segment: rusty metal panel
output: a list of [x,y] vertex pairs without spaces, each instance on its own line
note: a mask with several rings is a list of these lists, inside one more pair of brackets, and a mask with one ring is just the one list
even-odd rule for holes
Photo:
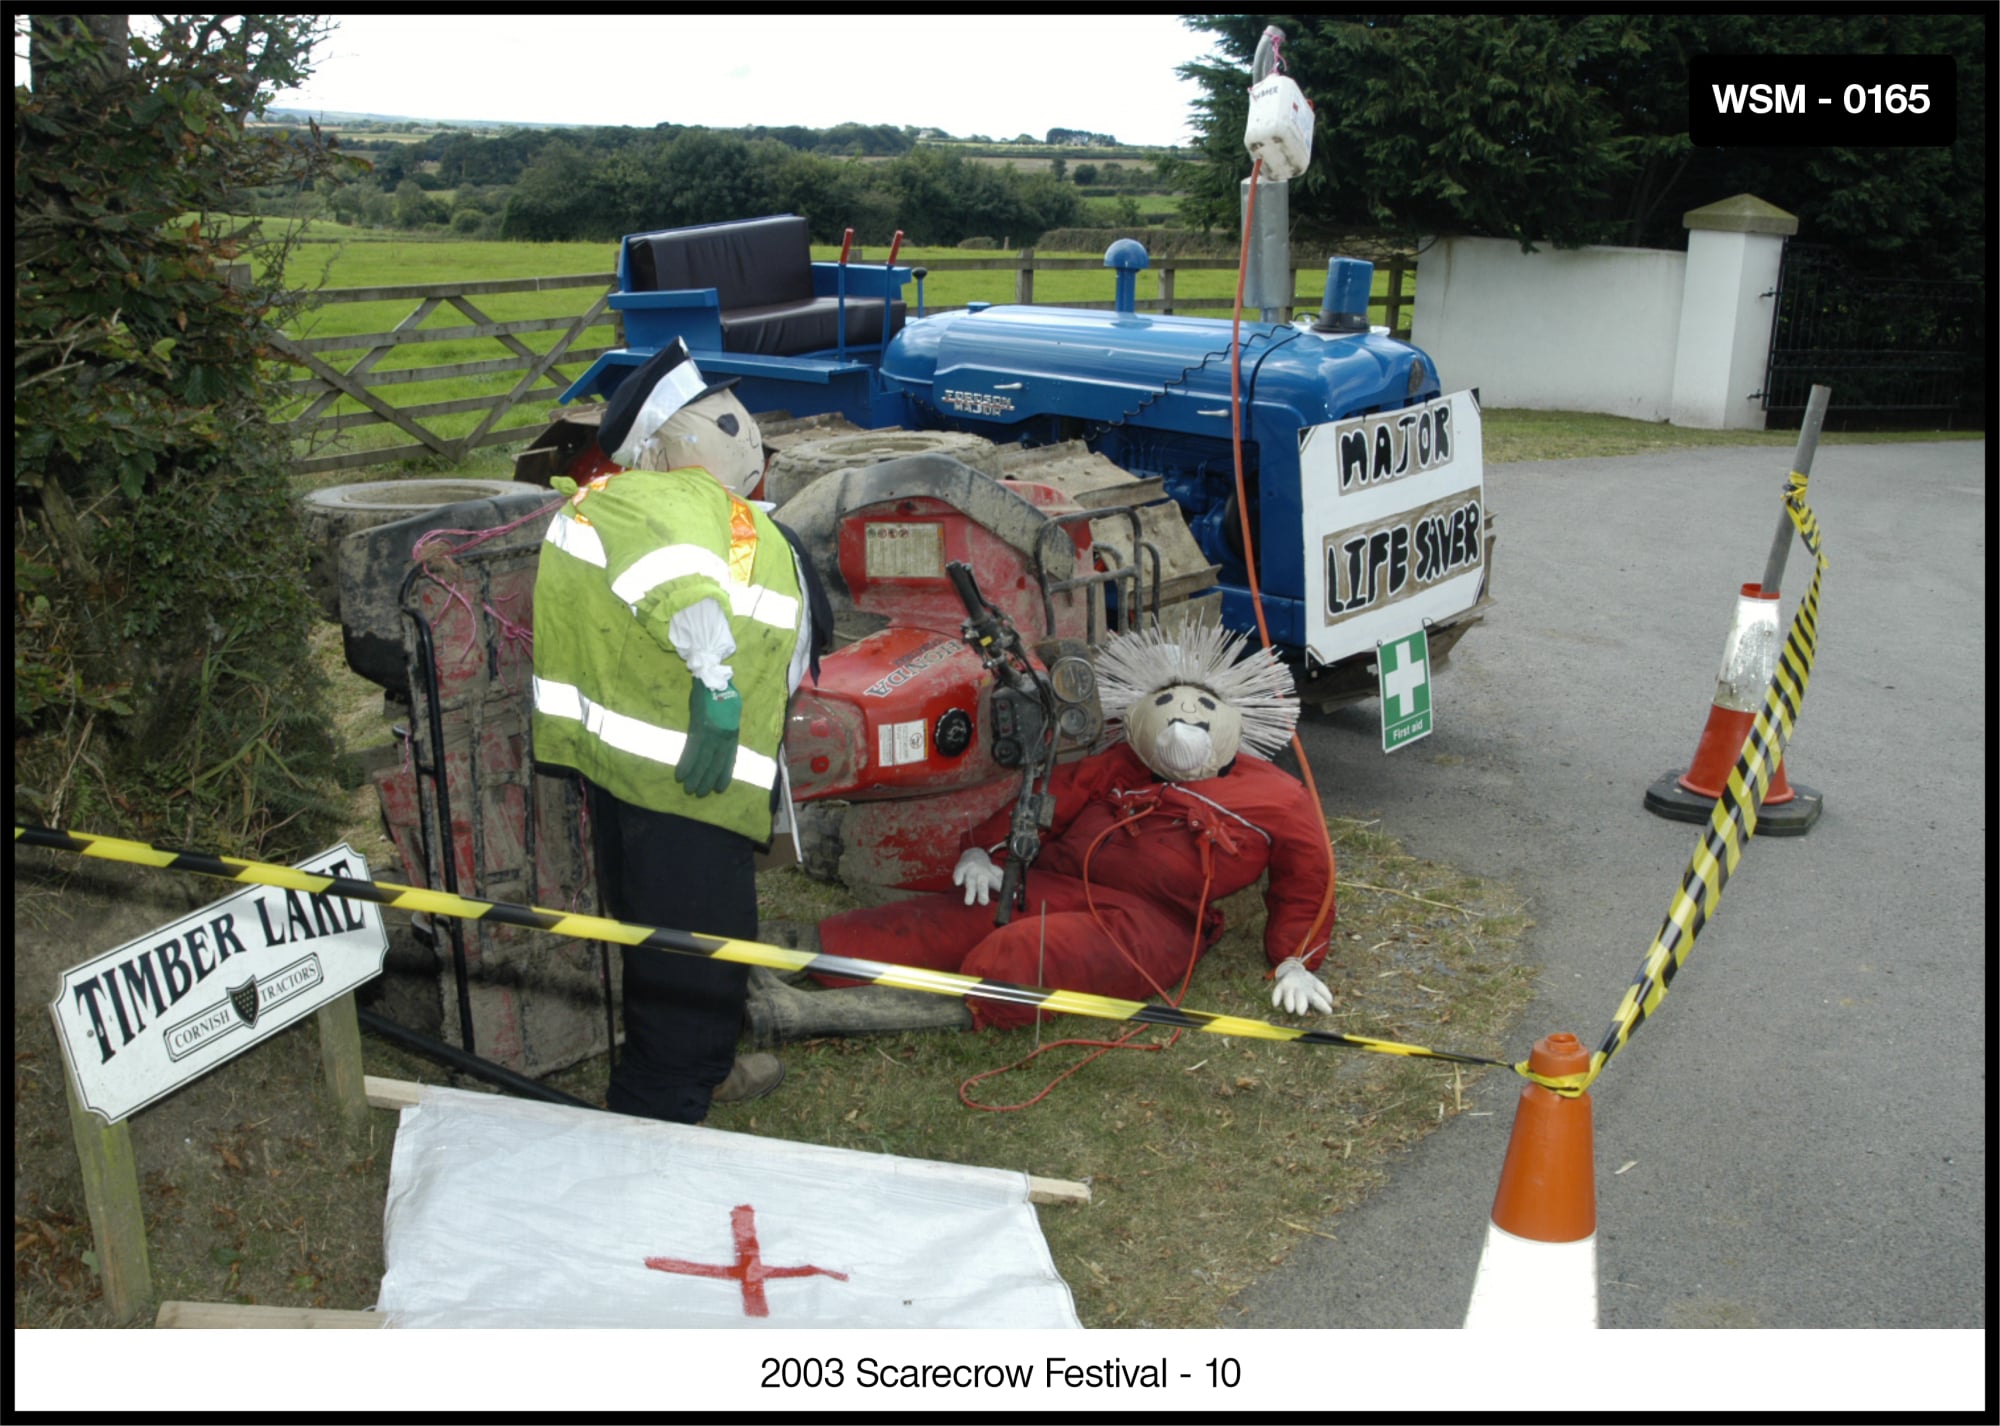
[[[496,538],[453,548],[450,537],[420,554],[426,572],[413,583],[411,605],[429,624],[442,749],[430,749],[430,689],[415,673],[422,646],[413,623],[405,632],[413,666],[413,730],[427,766],[442,766],[451,814],[450,844],[459,892],[487,899],[595,914],[598,904],[579,787],[572,775],[541,772],[533,762],[531,745],[532,593],[545,515]],[[462,924],[475,1054],[527,1075],[547,1074],[607,1049],[605,958],[597,945],[510,926],[472,920]],[[424,864],[425,881],[443,886],[443,840],[433,835]],[[456,1004],[456,989],[447,955],[440,985],[447,1004]],[[385,808],[410,800],[402,783],[385,790]],[[438,813],[434,790],[425,790],[425,815],[435,829]],[[445,1036],[454,1045],[461,1039],[456,1015],[445,1016]]]

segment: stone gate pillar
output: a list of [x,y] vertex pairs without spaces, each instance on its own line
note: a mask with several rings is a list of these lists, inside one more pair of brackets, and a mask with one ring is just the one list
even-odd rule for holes
[[1783,241],[1798,231],[1797,217],[1751,195],[1742,194],[1685,213],[1689,238],[1674,373],[1670,421],[1677,426],[1706,429],[1764,429],[1765,415],[1760,398],[1769,351]]

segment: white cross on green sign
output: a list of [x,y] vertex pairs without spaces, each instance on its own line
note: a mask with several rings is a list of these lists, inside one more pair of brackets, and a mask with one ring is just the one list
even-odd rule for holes
[[1380,645],[1377,657],[1382,723],[1383,746],[1385,754],[1431,733],[1433,724],[1427,632],[1421,629],[1407,637]]

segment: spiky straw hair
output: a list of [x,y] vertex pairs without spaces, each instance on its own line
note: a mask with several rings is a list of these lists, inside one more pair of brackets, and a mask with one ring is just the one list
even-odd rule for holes
[[1198,685],[1236,708],[1242,716],[1242,748],[1268,761],[1289,741],[1300,712],[1292,676],[1273,651],[1254,645],[1238,652],[1245,638],[1213,622],[1191,620],[1171,637],[1150,626],[1111,638],[1095,655],[1101,705],[1107,721],[1122,736],[1128,714],[1136,703],[1171,685]]

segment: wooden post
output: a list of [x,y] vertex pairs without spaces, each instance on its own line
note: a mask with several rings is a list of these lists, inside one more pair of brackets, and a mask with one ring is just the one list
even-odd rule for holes
[[1403,280],[1405,268],[1399,259],[1390,263],[1388,268],[1389,278],[1386,300],[1386,314],[1385,323],[1392,337],[1400,335],[1400,317],[1403,300]]
[[368,1115],[368,1105],[365,1092],[361,1042],[355,997],[351,991],[327,1003],[316,1012],[320,1041],[322,1063],[329,1091],[349,1129],[365,1127]]
[[1159,270],[1161,311],[1165,314],[1171,314],[1173,310],[1175,269],[1170,266],[1162,266]]
[[1023,266],[1017,270],[1017,278],[1015,300],[1016,304],[1027,305],[1033,303],[1034,248],[1022,249],[1020,256]]
[[107,1125],[81,1103],[65,1066],[64,1079],[105,1305],[116,1322],[129,1322],[152,1306],[154,1295],[135,1158],[126,1121]]

